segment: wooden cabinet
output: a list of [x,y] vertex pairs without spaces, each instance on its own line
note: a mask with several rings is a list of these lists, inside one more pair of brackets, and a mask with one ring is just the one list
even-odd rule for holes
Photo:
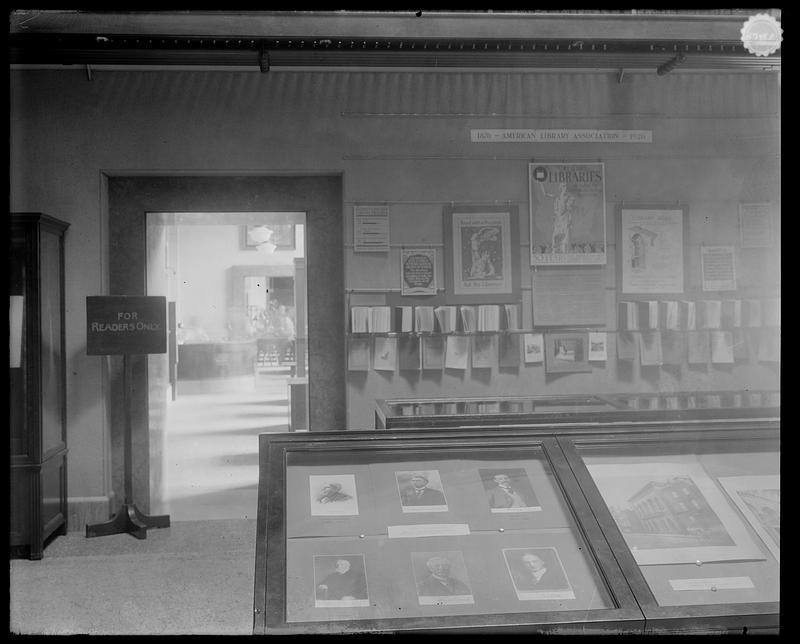
[[40,213],[11,214],[9,262],[10,327],[10,539],[10,555],[41,559],[45,542],[57,533],[65,534],[67,528],[66,443],[64,293],[64,237],[68,224]]

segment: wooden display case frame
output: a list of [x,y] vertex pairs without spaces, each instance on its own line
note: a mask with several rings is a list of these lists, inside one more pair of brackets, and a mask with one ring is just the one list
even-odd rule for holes
[[[259,439],[259,481],[254,600],[254,634],[315,634],[373,632],[547,633],[642,633],[644,624],[643,618],[622,572],[575,480],[558,444],[552,436],[535,432],[503,432],[488,439],[482,430],[437,431],[433,430],[404,430],[399,432],[343,431],[308,434],[260,434]],[[424,455],[438,455],[442,462],[453,458],[452,453],[466,454],[473,451],[481,458],[486,449],[519,452],[520,448],[539,452],[551,469],[555,494],[562,498],[574,532],[588,549],[587,563],[593,568],[595,581],[604,585],[613,608],[536,612],[520,612],[325,621],[288,622],[287,614],[287,469],[292,452],[311,456],[321,465],[328,456],[396,454],[401,457],[411,450]]]

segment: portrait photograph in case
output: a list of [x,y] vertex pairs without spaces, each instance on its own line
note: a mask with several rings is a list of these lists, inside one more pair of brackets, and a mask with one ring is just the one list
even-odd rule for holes
[[474,599],[462,553],[458,551],[441,551],[437,552],[411,552],[411,563],[417,591],[419,605],[474,604]]
[[555,547],[530,547],[528,548],[504,548],[503,553],[508,571],[519,601],[530,600],[575,599],[575,595],[557,551]]
[[363,554],[349,555],[317,555],[313,557],[314,576],[315,608],[343,608],[370,605],[368,593],[365,562]]
[[486,493],[487,502],[492,513],[536,512],[542,509],[526,472],[523,468],[495,468],[491,469],[478,469],[479,474]]
[[330,516],[359,515],[355,478],[354,474],[334,474],[332,475],[309,475],[310,507],[311,516]]
[[395,472],[397,487],[403,512],[444,512],[448,511],[447,501],[444,493],[439,470],[428,470],[404,471]]

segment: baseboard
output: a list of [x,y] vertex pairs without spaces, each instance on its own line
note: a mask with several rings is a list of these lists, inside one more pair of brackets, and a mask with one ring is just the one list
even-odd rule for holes
[[87,524],[93,524],[108,521],[111,515],[111,503],[113,495],[109,496],[83,497],[68,497],[68,531],[84,531]]

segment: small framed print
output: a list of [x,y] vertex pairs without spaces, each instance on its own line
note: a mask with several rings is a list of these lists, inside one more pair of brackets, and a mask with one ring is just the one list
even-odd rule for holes
[[523,337],[524,361],[526,364],[533,363],[542,363],[544,360],[544,339],[542,334],[536,333],[525,333]]
[[354,474],[333,474],[331,475],[309,475],[309,483],[311,516],[354,516],[359,514],[355,478]]
[[502,549],[508,571],[517,595],[518,600],[554,600],[575,599],[575,595],[557,551],[555,547],[532,547],[528,548],[510,548]]
[[246,225],[241,227],[241,250],[257,250],[260,245],[268,242],[274,245],[276,250],[293,250],[296,248],[295,235],[295,224],[271,224],[267,225]]
[[401,285],[401,296],[422,295],[436,295],[437,291],[436,274],[436,249],[422,249],[402,248],[400,255]]
[[368,592],[364,554],[349,555],[317,555],[313,557],[315,593],[315,608],[343,608],[370,605]]
[[520,279],[519,270],[519,238],[517,209],[515,205],[502,209],[486,206],[447,206],[444,211],[444,255],[446,298],[450,304],[505,303],[518,299]]
[[438,470],[395,471],[396,480],[402,508],[404,513],[423,512],[444,512],[448,511],[447,501],[443,489],[440,475]]
[[564,332],[562,333],[552,333],[544,335],[545,349],[545,369],[547,373],[567,373],[588,372],[592,370],[588,360],[588,332]]
[[412,569],[415,581],[419,605],[474,604],[474,599],[462,553],[458,551],[441,551],[437,552],[411,552]]
[[541,506],[526,472],[523,468],[501,468],[483,469],[478,470],[485,491],[490,513],[509,513],[542,511]]

